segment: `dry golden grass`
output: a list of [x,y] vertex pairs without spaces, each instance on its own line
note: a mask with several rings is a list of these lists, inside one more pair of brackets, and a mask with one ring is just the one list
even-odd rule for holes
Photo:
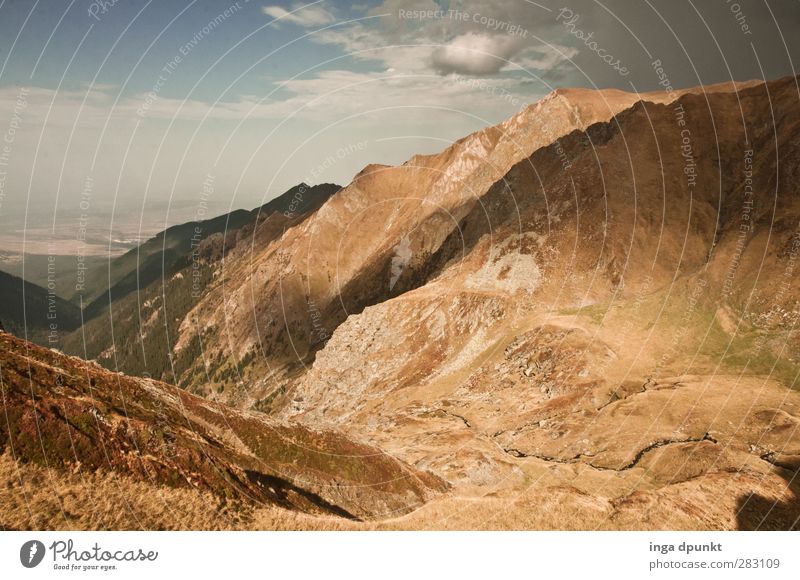
[[508,529],[595,529],[607,527],[609,509],[599,501],[585,498],[570,490],[555,491],[533,501],[529,499],[443,497],[403,517],[376,522],[356,522],[330,517],[317,517],[273,507],[252,508],[242,504],[221,501],[213,495],[197,490],[167,488],[137,481],[107,472],[65,474],[29,464],[17,464],[8,452],[0,456],[0,477],[5,483],[0,493],[0,523],[4,529],[39,529],[62,530],[103,529],[183,530],[190,529],[223,530],[250,529],[273,530]]
[[0,455],[0,530],[44,529],[49,530],[239,530],[252,529],[275,530],[331,530],[368,529],[366,525],[332,517],[316,517],[271,506],[254,508],[242,503],[226,501],[204,491],[160,486],[138,481],[106,471],[66,473],[29,464],[18,464],[8,452]]
[[28,464],[17,464],[8,452],[0,456],[0,477],[4,483],[0,491],[0,523],[4,529],[40,529],[59,530],[102,529],[122,530],[135,529],[159,530],[180,529],[228,529],[236,526],[246,513],[210,494],[194,490],[159,487],[104,471],[65,473]]
[[19,466],[7,452],[0,456],[0,477],[4,483],[0,493],[0,529],[92,530],[334,530],[537,530],[735,529],[742,496],[734,494],[721,498],[716,491],[736,481],[738,488],[757,490],[768,504],[791,520],[800,514],[797,498],[780,477],[746,472],[732,474],[721,472],[651,492],[638,492],[617,499],[593,497],[570,486],[537,486],[500,496],[468,497],[445,495],[404,516],[380,521],[356,522],[330,516],[317,517],[274,507],[253,507],[223,500],[203,491],[156,486],[107,472],[88,472],[63,473],[29,464]]

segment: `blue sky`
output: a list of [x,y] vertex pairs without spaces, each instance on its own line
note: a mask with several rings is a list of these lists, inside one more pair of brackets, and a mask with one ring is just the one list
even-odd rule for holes
[[[205,180],[213,176],[212,212],[258,205],[301,181],[347,183],[366,163],[401,163],[413,154],[433,152],[472,131],[503,120],[557,86],[614,87],[639,91],[659,88],[650,61],[661,58],[675,87],[730,79],[769,78],[792,73],[798,15],[796,2],[776,6],[745,0],[736,15],[727,3],[656,1],[637,3],[614,1],[535,2],[528,0],[418,0],[287,2],[280,0],[151,0],[39,0],[0,0],[0,133],[15,132],[0,181],[0,224],[24,216],[67,221],[80,211],[81,193],[91,179],[92,209],[101,220],[114,209],[127,215],[137,212],[160,225],[190,218]],[[620,61],[616,69],[599,56]]]
[[[97,3],[84,0],[24,2],[6,0],[1,9],[4,17],[0,22],[0,34],[4,40],[4,54],[8,53],[15,37],[25,25],[0,80],[0,87],[21,83],[55,88],[72,58],[64,88],[75,89],[96,78],[96,83],[116,85],[129,96],[152,88],[154,73],[173,58],[181,47],[229,7],[232,13],[193,48],[191,58],[185,58],[164,89],[164,95],[183,98],[203,73],[230,49],[234,49],[214,71],[213,82],[198,88],[197,98],[216,99],[219,88],[224,88],[241,72],[269,50],[275,49],[297,37],[296,30],[268,24],[272,19],[263,13],[262,4],[243,0],[239,2],[121,0],[103,11]],[[282,74],[291,69],[287,65],[276,69],[277,60],[273,59],[244,79],[238,91],[254,92],[265,88],[257,77],[272,72]],[[291,60],[299,65],[316,63],[313,48],[302,42],[293,46]],[[78,51],[79,44],[86,33],[86,40]],[[39,66],[34,68],[41,54]]]

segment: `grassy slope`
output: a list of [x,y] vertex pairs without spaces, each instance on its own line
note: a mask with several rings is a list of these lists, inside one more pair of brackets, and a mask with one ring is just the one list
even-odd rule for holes
[[323,513],[349,518],[366,518],[406,511],[421,504],[444,485],[435,477],[405,465],[377,449],[360,444],[340,434],[278,424],[257,413],[241,412],[208,402],[169,385],[108,372],[98,366],[33,345],[6,333],[0,333],[0,380],[4,410],[0,423],[0,452],[9,452],[24,465],[90,476],[99,469],[159,488],[197,490],[223,500],[252,506],[269,505],[311,513]]

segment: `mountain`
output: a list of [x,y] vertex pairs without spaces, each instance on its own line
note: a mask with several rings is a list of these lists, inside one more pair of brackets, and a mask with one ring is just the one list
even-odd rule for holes
[[[221,392],[213,394],[223,400],[267,409],[282,392],[287,382],[304,371],[335,328],[349,316],[423,283],[432,273],[428,257],[433,255],[486,193],[515,163],[573,130],[610,117],[637,101],[637,96],[613,90],[603,91],[559,90],[500,125],[484,129],[457,142],[439,154],[414,157],[400,167],[368,166],[345,188],[327,202],[303,225],[286,232],[278,244],[255,246],[245,260],[226,260],[219,285],[205,294],[180,325],[173,349],[178,383],[208,395],[208,384],[225,385]],[[394,280],[392,272],[402,260],[401,249],[414,257],[403,264]],[[650,99],[665,100],[663,94],[652,94]],[[229,384],[233,372],[236,384]]]
[[[534,505],[555,494],[569,506],[605,513],[603,527],[625,519],[647,527],[796,527],[796,472],[800,455],[798,395],[794,388],[800,346],[793,331],[798,309],[794,254],[797,222],[798,98],[795,78],[771,82],[703,87],[671,95],[621,95],[562,89],[505,123],[470,136],[438,155],[414,158],[400,167],[370,167],[300,226],[244,263],[226,263],[221,286],[204,297],[182,323],[175,353],[202,349],[203,357],[181,379],[189,387],[220,381],[213,369],[235,368],[237,385],[208,395],[311,425],[345,429],[416,466],[432,470],[463,493],[498,494],[497,506],[507,505],[523,488]],[[750,513],[751,498],[765,498],[786,510]],[[726,488],[722,497],[706,490]]]
[[0,320],[7,331],[30,339],[41,344],[57,344],[64,333],[72,331],[79,327],[81,323],[80,311],[75,305],[51,293],[47,289],[7,273],[0,271]]
[[[415,156],[399,167],[369,166],[301,226],[288,231],[278,244],[256,246],[246,260],[227,260],[223,267],[221,283],[205,295],[180,323],[179,334],[171,344],[176,362],[175,380],[181,385],[235,404],[266,409],[277,408],[290,384],[311,365],[317,353],[341,322],[367,308],[425,284],[442,267],[442,246],[457,240],[460,224],[468,216],[483,213],[485,196],[516,165],[541,148],[552,145],[563,152],[560,141],[573,131],[581,131],[600,121],[608,121],[643,98],[661,104],[688,92],[633,94],[615,90],[560,89],[496,127],[489,127],[458,141],[437,155]],[[704,87],[707,94],[734,90],[734,84]]]
[[171,228],[111,263],[117,281],[84,310],[85,325],[64,340],[64,351],[96,360],[111,368],[133,374],[174,380],[174,362],[169,355],[179,324],[209,286],[213,286],[224,262],[236,256],[247,256],[251,245],[267,244],[303,219],[341,188],[333,184],[310,185],[300,184],[262,206],[249,211],[241,210],[199,223],[189,223]]
[[[800,393],[796,390],[800,356],[795,324],[799,314],[800,281],[795,272],[800,207],[795,193],[800,183],[800,105],[796,78],[723,90],[689,92],[670,103],[638,101],[611,120],[575,130],[517,163],[471,209],[458,212],[457,225],[431,256],[421,256],[432,273],[416,288],[347,316],[306,373],[288,387],[278,414],[309,424],[342,427],[408,461],[433,470],[455,486],[518,493],[522,485],[532,503],[555,487],[573,503],[588,493],[597,509],[612,507],[609,517],[620,517],[621,508],[638,510],[640,525],[648,528],[698,526],[702,528],[798,527],[800,520],[796,475],[800,465]],[[781,507],[769,513],[749,513],[752,496]]]
[[[0,269],[12,275],[22,278],[31,283],[44,287],[51,285],[55,294],[64,299],[74,303],[78,302],[73,299],[76,290],[77,274],[76,266],[77,262],[76,256],[64,254],[60,255],[6,253],[0,252]],[[108,266],[108,257],[99,255],[84,255],[82,259],[87,273],[97,272],[107,276]],[[102,287],[94,291],[102,291]]]
[[226,235],[239,229],[243,226],[278,212],[302,214],[319,204],[340,188],[333,184],[322,184],[313,188],[305,184],[300,184],[261,206],[250,211],[237,210],[210,219],[176,225],[168,228],[123,255],[106,262],[103,268],[93,268],[88,272],[84,286],[85,292],[80,294],[83,300],[86,320],[91,319],[98,315],[103,308],[129,294],[173,273],[175,268],[183,263],[196,245],[210,236],[217,234]]
[[207,220],[186,223],[170,227],[133,249],[118,257],[108,261],[104,268],[96,268],[88,273],[84,286],[88,293],[82,297],[84,304],[85,318],[89,320],[97,316],[103,308],[135,291],[148,285],[163,276],[169,276],[176,264],[190,253],[193,245],[212,235],[238,229],[252,218],[251,212],[243,210],[236,210],[230,213]]
[[[279,424],[341,432],[446,483],[448,489],[409,513],[374,525],[393,528],[718,529],[794,529],[800,527],[800,393],[797,388],[800,352],[795,325],[800,317],[800,280],[796,275],[800,210],[795,193],[800,179],[800,89],[796,77],[649,94],[559,89],[507,121],[464,138],[438,154],[414,157],[400,167],[368,166],[349,185],[303,215],[240,229],[236,243],[209,243],[205,282],[197,296],[177,310],[144,305],[123,323],[149,335],[148,317],[161,310],[168,326],[163,377],[214,404],[222,403]],[[125,343],[128,365],[157,351],[157,344]],[[120,349],[119,343],[102,358],[108,364]]]
[[[29,481],[21,480],[24,497],[53,496],[59,480],[78,479],[71,493],[57,497],[59,510],[33,509],[18,495],[16,503],[1,495],[0,528],[97,527],[100,506],[76,506],[71,501],[90,484],[72,476],[79,474],[105,486],[95,491],[123,497],[121,503],[103,517],[122,517],[122,527],[137,528],[166,508],[174,510],[177,519],[186,505],[157,505],[169,497],[191,498],[217,517],[240,517],[258,507],[355,520],[402,514],[446,489],[441,480],[338,433],[279,424],[258,413],[243,412],[214,404],[162,383],[112,373],[92,363],[64,355],[0,332],[0,381],[5,411],[0,419],[0,446],[4,467],[11,458],[18,474],[7,482],[20,481],[20,474],[44,471],[50,475],[40,491]],[[159,519],[159,526],[180,527],[182,520]],[[131,504],[150,496],[151,503],[134,510]],[[137,489],[137,497],[125,497],[123,489]]]
[[[400,167],[369,166],[332,199],[289,191],[276,201],[311,200],[308,220],[275,238],[251,239],[247,251],[237,251],[203,274],[196,267],[194,280],[202,279],[202,290],[186,301],[188,280],[175,280],[176,268],[157,287],[177,286],[163,295],[154,288],[129,296],[118,319],[124,321],[121,330],[111,329],[112,320],[96,320],[85,352],[81,336],[68,341],[67,350],[135,374],[149,373],[212,398],[265,410],[279,407],[290,383],[303,374],[337,326],[353,313],[424,284],[441,266],[441,246],[457,234],[460,220],[471,212],[481,211],[483,197],[513,166],[544,146],[559,142],[566,134],[606,120],[643,98],[659,104],[689,92],[633,94],[615,90],[560,89],[503,123],[466,137],[439,154],[414,157]],[[170,296],[179,297],[166,322],[166,331],[153,341],[154,304]],[[703,87],[707,94],[734,90],[732,84]],[[247,238],[252,231],[242,227],[239,239]],[[87,319],[97,315],[89,309]]]

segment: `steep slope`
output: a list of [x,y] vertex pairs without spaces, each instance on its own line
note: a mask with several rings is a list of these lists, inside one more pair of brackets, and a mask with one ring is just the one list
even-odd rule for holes
[[102,268],[93,268],[87,272],[82,295],[84,307],[84,316],[86,320],[92,319],[111,303],[161,278],[173,274],[175,267],[184,263],[194,247],[206,238],[218,234],[226,235],[258,220],[262,220],[274,213],[291,213],[298,215],[310,212],[341,188],[334,184],[323,184],[313,187],[301,183],[261,206],[250,211],[239,210],[198,222],[189,222],[169,227],[125,254],[107,262]]
[[[8,253],[0,250],[0,270],[42,287],[52,286],[54,293],[65,300],[75,303],[74,297],[76,284],[76,257],[71,255],[16,253]],[[107,274],[108,257],[93,255],[85,255],[83,261],[86,271]],[[102,284],[98,292],[106,285]]]
[[0,421],[0,453],[9,452],[21,467],[31,464],[67,473],[111,472],[126,480],[139,481],[156,488],[197,490],[244,505],[276,505],[292,510],[350,518],[386,517],[415,508],[444,487],[439,479],[405,465],[377,449],[357,443],[340,434],[278,424],[257,413],[242,412],[211,403],[163,383],[111,373],[90,363],[33,345],[6,333],[0,333],[0,382],[4,412]]
[[[179,384],[193,388],[207,382],[226,383],[226,377],[207,372],[208,360],[214,369],[236,369],[240,389],[227,389],[219,397],[245,407],[254,404],[267,410],[297,375],[302,374],[334,329],[350,315],[425,283],[439,266],[429,260],[451,236],[458,235],[459,225],[468,214],[485,210],[484,194],[514,166],[542,147],[552,144],[559,150],[561,138],[573,131],[610,118],[643,98],[665,103],[675,96],[662,93],[639,95],[615,91],[570,90],[558,90],[503,123],[468,136],[437,155],[415,156],[400,167],[368,166],[348,186],[324,205],[311,219],[282,238],[278,245],[255,247],[246,260],[227,261],[219,289],[206,295],[182,323],[174,355],[182,359],[182,352],[204,353],[204,360],[180,370]],[[730,85],[706,89],[712,91],[732,90]],[[192,320],[202,321],[200,328]]]
[[247,254],[252,246],[267,245],[281,236],[285,230],[303,221],[340,188],[333,184],[323,184],[313,187],[300,184],[262,206],[248,212],[242,210],[197,224],[191,223],[176,226],[160,234],[142,246],[143,259],[137,269],[134,251],[113,263],[134,268],[111,289],[112,307],[108,307],[108,296],[100,296],[93,305],[101,309],[89,318],[93,307],[86,308],[87,323],[64,341],[64,351],[86,358],[96,359],[107,368],[141,376],[148,376],[174,382],[173,366],[183,363],[170,359],[170,353],[177,336],[178,325],[203,295],[218,283],[218,275],[224,261]]
[[163,275],[169,275],[175,263],[185,257],[191,250],[196,227],[200,227],[200,235],[195,243],[211,235],[237,229],[251,219],[251,213],[245,210],[237,210],[231,213],[198,222],[190,222],[170,227],[122,255],[107,261],[102,267],[96,267],[88,271],[83,285],[84,291],[76,293],[83,301],[85,317],[88,321],[95,317],[110,303],[148,285]]
[[[800,99],[795,78],[710,94],[686,94],[670,105],[639,102],[614,119],[573,133],[518,164],[490,189],[481,205],[463,216],[456,231],[429,260],[437,274],[425,285],[348,317],[318,354],[311,370],[285,389],[282,413],[314,425],[342,425],[416,465],[430,468],[462,490],[518,490],[533,478],[616,502],[632,493],[657,490],[663,500],[683,494],[687,518],[702,505],[714,527],[742,526],[732,509],[745,510],[748,496],[762,494],[761,483],[783,490],[777,505],[797,495],[794,482],[800,463],[800,396],[787,388],[795,386],[800,348],[795,331],[800,283],[795,271],[800,207],[796,199],[800,153]],[[793,499],[771,526],[797,526],[800,505]],[[721,492],[729,503],[715,508],[708,490],[713,480],[714,498]]]
[[80,325],[80,310],[72,304],[50,292],[45,288],[4,272],[0,272],[0,320],[7,331],[41,344],[47,344],[51,339],[55,344],[60,340],[63,334],[72,331]]

